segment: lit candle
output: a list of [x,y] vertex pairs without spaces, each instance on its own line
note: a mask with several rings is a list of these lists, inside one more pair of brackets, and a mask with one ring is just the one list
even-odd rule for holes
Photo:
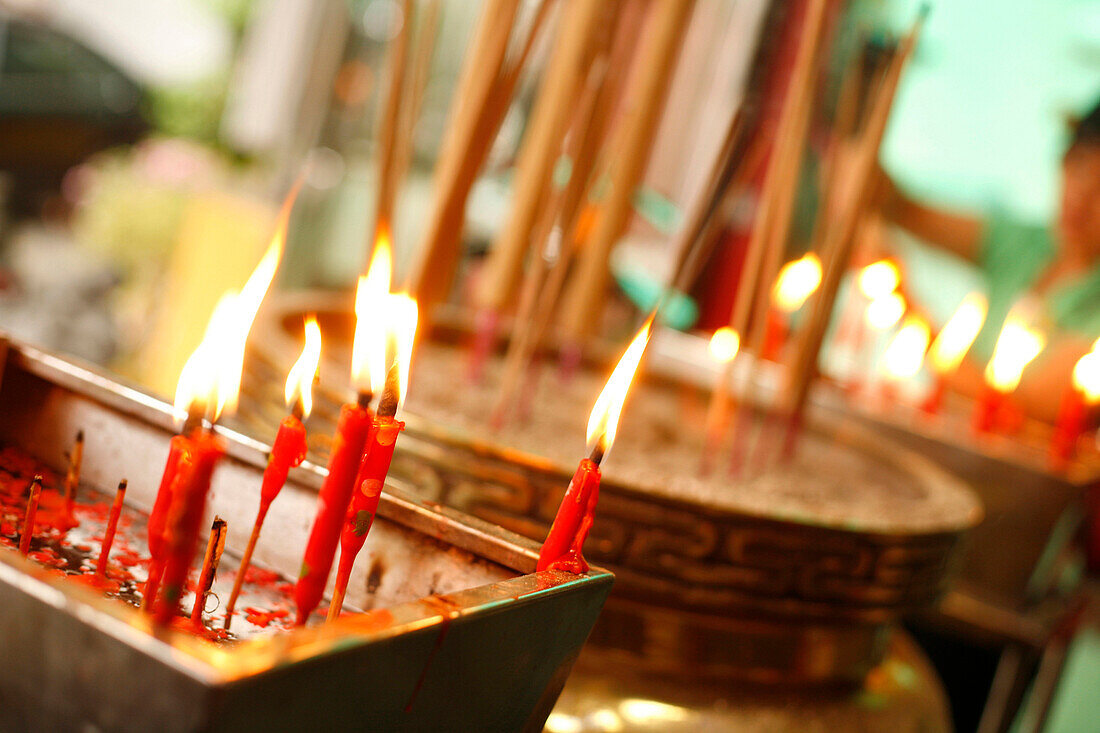
[[305,428],[302,421],[310,415],[312,404],[312,384],[316,375],[322,347],[320,330],[316,318],[311,315],[306,319],[304,328],[305,336],[303,350],[288,374],[284,390],[284,398],[291,411],[282,422],[273,444],[262,479],[259,507],[250,537],[237,572],[226,608],[225,629],[230,627],[236,604],[269,508],[284,486],[291,468],[299,466],[304,460],[308,451]]
[[928,325],[920,318],[911,316],[904,322],[892,339],[883,353],[880,363],[880,370],[886,380],[883,391],[892,396],[898,387],[917,375],[923,365],[924,357],[930,341],[930,333]]
[[[393,363],[390,367],[355,481],[354,488],[342,528],[340,542],[341,551],[334,592],[328,615],[329,621],[339,616],[353,565],[371,527],[392,459],[399,433],[404,429],[404,422],[394,418],[405,397],[418,314],[415,300],[404,295],[392,295],[385,310],[387,318],[390,322],[390,337],[386,340],[395,344]],[[384,352],[386,343],[376,345]]]
[[601,474],[599,466],[613,443],[622,407],[649,340],[652,322],[652,316],[635,337],[619,361],[598,398],[590,414],[587,431],[588,457],[582,459],[566,491],[548,535],[541,548],[537,566],[537,571],[558,570],[579,574],[587,572],[589,567],[583,556],[583,546],[592,525],[598,497]]
[[987,432],[996,428],[1007,398],[1016,388],[1027,365],[1041,352],[1045,345],[1045,339],[1042,334],[1030,327],[1025,319],[1014,308],[1006,319],[985,372],[985,383],[976,405],[972,426],[978,432]]
[[1080,436],[1087,428],[1089,410],[1100,402],[1100,354],[1094,350],[1086,354],[1076,363],[1072,375],[1072,385],[1064,394],[1053,433],[1050,448],[1051,463],[1057,468],[1064,468],[1065,464],[1075,457]]
[[353,491],[356,476],[373,418],[369,405],[374,392],[382,390],[386,375],[384,351],[380,363],[373,345],[384,339],[385,327],[382,316],[389,292],[391,263],[388,241],[378,240],[367,276],[360,277],[356,297],[356,322],[352,358],[352,379],[359,395],[357,404],[348,403],[342,406],[326,476],[319,491],[318,508],[304,555],[299,578],[294,592],[297,609],[296,625],[304,625],[321,600],[331,570],[343,523]]
[[[729,390],[729,382],[732,375],[731,366],[739,351],[740,345],[740,337],[736,330],[728,327],[721,327],[714,332],[708,346],[708,353],[717,364],[721,376],[715,386],[716,394],[712,397],[706,417],[705,430],[705,440],[700,467],[700,473],[706,475],[711,471],[729,420],[728,412],[730,399]],[[740,410],[734,409],[734,419]],[[736,424],[732,427],[737,430]]]
[[[285,198],[278,215],[272,240],[260,261],[239,293],[227,292],[219,301],[209,321],[202,341],[185,364],[178,381],[175,404],[178,411],[187,415],[181,432],[170,441],[169,452],[148,525],[148,540],[151,557],[142,608],[152,611],[160,592],[170,553],[169,544],[176,544],[181,553],[185,550],[187,538],[171,538],[173,512],[182,511],[178,503],[189,501],[205,506],[206,490],[181,481],[180,475],[184,461],[190,461],[188,482],[202,481],[207,456],[202,456],[196,472],[194,449],[196,437],[203,432],[202,421],[208,417],[214,423],[223,410],[236,408],[247,337],[256,314],[276,274],[284,248],[291,211],[301,184],[300,178]],[[217,452],[218,444],[210,440],[200,441],[206,452]],[[157,612],[161,618],[169,617],[175,606]],[[176,494],[182,488],[186,489],[186,497]],[[197,541],[198,524],[193,541]]]
[[984,324],[988,309],[987,297],[979,293],[970,293],[964,299],[936,337],[929,352],[929,358],[935,377],[932,389],[922,406],[925,411],[935,413],[939,411],[945,390],[947,380],[959,367]]
[[772,293],[772,307],[766,315],[765,337],[762,349],[762,358],[777,360],[788,337],[793,314],[797,312],[820,285],[822,277],[822,268],[820,260],[815,253],[808,253],[802,257],[785,264],[778,274]]

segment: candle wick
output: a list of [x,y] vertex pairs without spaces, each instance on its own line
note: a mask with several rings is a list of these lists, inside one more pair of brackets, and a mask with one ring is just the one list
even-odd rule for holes
[[302,420],[304,415],[304,407],[301,395],[299,392],[294,401],[291,410],[292,415],[299,420]]
[[373,398],[373,393],[369,390],[363,390],[358,392],[357,403],[360,408],[368,408]]
[[592,449],[589,455],[589,459],[597,466],[599,466],[605,455],[605,450],[603,446],[602,441],[598,440]]

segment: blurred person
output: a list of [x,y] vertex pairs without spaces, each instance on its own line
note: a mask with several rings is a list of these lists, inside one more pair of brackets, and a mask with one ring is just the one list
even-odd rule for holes
[[906,196],[884,172],[874,193],[875,203],[885,219],[924,241],[952,253],[978,266],[985,278],[990,307],[988,319],[954,385],[961,391],[973,394],[981,384],[982,373],[1008,311],[1024,298],[1037,308],[1048,343],[1038,358],[1026,369],[1016,395],[1017,402],[1033,416],[1053,420],[1076,361],[1100,338],[1100,101],[1073,128],[1071,138],[1061,162],[1061,197],[1056,219],[1048,227],[1026,225],[997,210],[982,215],[937,209]]

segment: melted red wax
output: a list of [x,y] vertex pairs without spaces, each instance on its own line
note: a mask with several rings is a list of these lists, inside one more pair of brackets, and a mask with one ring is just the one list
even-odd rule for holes
[[[98,497],[96,501],[78,502],[75,507],[75,517],[83,523],[81,530],[73,532],[80,539],[74,540],[65,533],[63,483],[61,477],[24,452],[11,447],[2,447],[0,451],[0,552],[4,548],[17,549],[20,537],[31,479],[36,473],[44,476],[29,559],[43,566],[49,574],[59,576],[135,606],[141,603],[140,589],[150,557],[143,553],[146,535],[143,525],[136,525],[133,516],[123,513],[120,518],[105,577],[96,578],[95,569],[111,504]],[[289,604],[294,585],[276,573],[252,566],[245,577],[248,582],[271,590],[270,594],[283,598],[269,610],[253,608],[258,618],[278,627],[290,627]],[[218,628],[197,627],[184,615],[169,621],[174,629],[217,642],[234,638],[216,624]],[[193,590],[195,581],[193,572],[184,585]],[[215,616],[207,616],[206,622],[214,625]]]
[[426,679],[432,664],[447,635],[452,621],[458,614],[458,604],[447,596],[439,595],[434,595],[421,599],[420,603],[428,607],[442,616],[439,633],[437,635],[432,648],[405,707],[405,713],[410,711]]
[[279,609],[271,611],[266,611],[252,607],[245,608],[245,617],[247,621],[257,626],[264,628],[268,627],[273,621],[286,618],[290,615],[288,609]]
[[587,573],[589,566],[582,554],[583,546],[593,522],[598,498],[601,473],[598,466],[586,457],[580,463],[565,493],[550,531],[541,549],[536,570],[560,570],[577,574]]

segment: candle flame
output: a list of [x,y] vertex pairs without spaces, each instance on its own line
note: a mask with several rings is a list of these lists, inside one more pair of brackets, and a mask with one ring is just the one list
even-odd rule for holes
[[296,400],[300,400],[303,419],[309,416],[312,406],[312,384],[316,375],[322,347],[321,334],[316,317],[312,314],[306,318],[304,326],[305,340],[303,349],[299,357],[290,370],[285,384],[284,395],[287,406],[291,407]]
[[740,346],[740,336],[734,329],[727,327],[721,327],[715,331],[710,340],[708,350],[711,357],[721,363],[729,363],[736,357]]
[[884,375],[895,380],[909,379],[916,375],[921,369],[930,338],[929,326],[921,318],[909,317],[903,324],[884,351],[881,362],[881,369]]
[[892,260],[884,259],[865,266],[860,272],[857,279],[858,287],[865,297],[872,301],[883,297],[895,291],[900,283],[900,272],[896,264]]
[[[386,377],[384,314],[392,273],[392,245],[388,230],[385,226],[380,226],[371,261],[367,274],[359,278],[355,303],[356,325],[353,343],[352,362],[352,381],[356,391],[378,393],[383,389]],[[378,343],[384,344],[379,355]]]
[[602,453],[606,454],[613,444],[621,411],[631,384],[636,374],[650,337],[653,317],[651,316],[631,342],[616,366],[592,408],[587,427],[586,440],[590,451],[598,447]]
[[780,271],[773,289],[773,302],[778,309],[785,313],[792,313],[798,310],[820,285],[822,278],[822,265],[816,253],[808,253],[802,257],[785,264]]
[[418,308],[417,301],[406,293],[390,294],[386,299],[385,316],[386,322],[386,340],[381,345],[382,358],[385,359],[387,351],[391,352],[390,364],[396,364],[399,378],[398,385],[397,405],[398,409],[403,405],[407,392],[411,362],[411,358],[418,322]]
[[1074,368],[1072,376],[1074,386],[1081,394],[1087,405],[1094,405],[1100,403],[1100,353],[1094,350],[1089,352],[1079,359]]
[[970,293],[963,300],[955,312],[940,331],[933,343],[929,355],[933,366],[938,374],[947,374],[954,372],[961,363],[984,324],[988,309],[987,297],[979,293]]
[[188,413],[194,404],[201,413],[216,421],[226,407],[235,408],[240,379],[240,367],[235,365],[236,337],[239,327],[241,310],[237,294],[230,290],[221,297],[209,321],[202,340],[184,365],[177,383],[175,406],[181,413]]
[[1038,331],[1029,327],[1028,323],[1014,309],[1006,319],[994,348],[993,354],[985,370],[985,378],[989,385],[998,391],[1005,394],[1012,392],[1018,385],[1024,369],[1045,347],[1045,337]]
[[886,331],[895,325],[904,314],[907,308],[907,304],[903,296],[895,292],[890,292],[883,296],[876,298],[869,303],[865,312],[865,319],[870,327],[879,331]]
[[177,383],[175,405],[178,411],[189,412],[193,404],[201,409],[213,423],[224,411],[236,409],[247,340],[251,327],[276,274],[284,251],[290,215],[301,184],[300,177],[285,198],[276,219],[275,230],[268,248],[240,291],[227,291],[218,302],[211,316],[202,340],[185,363]]

